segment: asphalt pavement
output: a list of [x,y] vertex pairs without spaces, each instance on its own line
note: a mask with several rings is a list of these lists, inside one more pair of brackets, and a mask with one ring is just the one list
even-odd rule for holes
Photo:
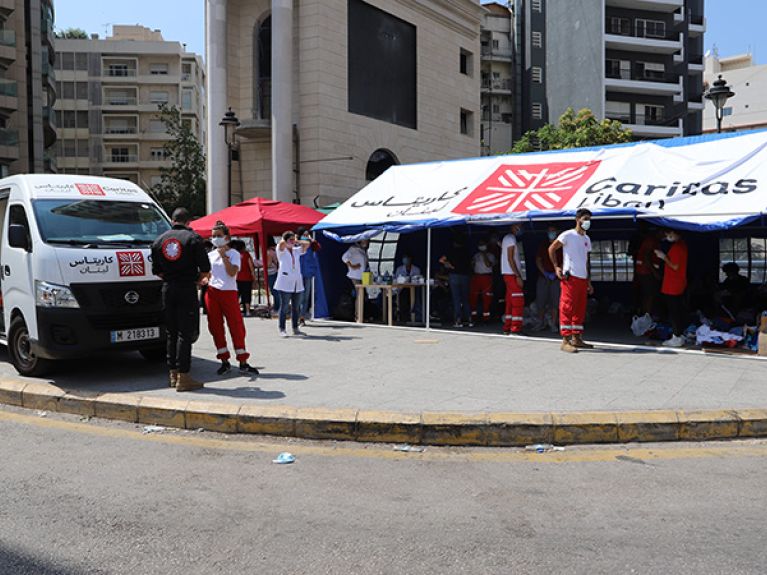
[[[763,526],[767,503],[767,442],[742,442],[570,448],[563,452],[537,454],[518,450],[431,448],[422,453],[400,453],[385,445],[317,443],[175,431],[144,434],[142,427],[0,406],[0,573],[18,575],[221,574],[432,574],[474,573],[674,574],[764,573],[767,560]],[[283,467],[270,461],[284,449],[297,455],[296,463]]]

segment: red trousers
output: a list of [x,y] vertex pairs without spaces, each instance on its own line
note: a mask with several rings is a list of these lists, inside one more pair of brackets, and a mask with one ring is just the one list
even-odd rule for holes
[[523,326],[524,314],[524,293],[520,285],[516,275],[511,275],[505,274],[503,276],[506,287],[505,304],[505,312],[503,330],[505,333],[509,332],[516,333],[521,332]]
[[482,296],[482,316],[484,320],[490,319],[490,313],[493,296],[493,279],[491,274],[476,274],[471,277],[470,290],[470,305],[472,318],[478,315],[477,301],[478,297]]
[[561,282],[560,315],[560,328],[562,337],[568,337],[572,335],[579,335],[583,333],[587,306],[588,290],[588,280],[571,276],[570,278]]
[[246,332],[240,308],[238,295],[238,291],[222,291],[208,286],[205,298],[207,307],[208,327],[217,349],[217,358],[223,361],[229,360],[231,356],[228,347],[224,322],[226,320],[234,346],[236,359],[240,362],[246,362],[250,354],[246,351],[245,342]]

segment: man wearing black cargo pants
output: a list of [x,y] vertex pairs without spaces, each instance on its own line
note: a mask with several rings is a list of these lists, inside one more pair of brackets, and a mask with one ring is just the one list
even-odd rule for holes
[[190,375],[192,346],[199,336],[199,306],[197,286],[210,272],[211,267],[202,238],[188,227],[190,217],[187,209],[179,208],[173,212],[173,228],[156,239],[152,247],[152,272],[164,280],[162,295],[167,335],[167,358],[170,385],[180,392],[203,388],[203,384],[192,379]]

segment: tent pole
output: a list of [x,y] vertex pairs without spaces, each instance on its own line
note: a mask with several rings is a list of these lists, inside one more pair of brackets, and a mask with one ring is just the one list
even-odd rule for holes
[[426,268],[427,272],[426,281],[426,307],[425,311],[426,315],[425,322],[426,330],[429,331],[430,329],[431,301],[431,287],[430,283],[431,277],[431,239],[432,241],[431,232],[432,232],[431,228],[427,228],[427,263]]

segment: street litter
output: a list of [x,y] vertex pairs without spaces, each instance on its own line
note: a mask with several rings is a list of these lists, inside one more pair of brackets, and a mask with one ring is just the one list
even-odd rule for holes
[[154,425],[148,425],[143,427],[143,434],[158,433],[165,431],[166,429],[165,427]]
[[535,444],[524,447],[528,451],[534,451],[538,453],[541,453],[553,451],[558,452],[565,451],[565,447],[559,446],[555,446],[551,444]]
[[402,445],[398,445],[394,446],[394,451],[407,452],[414,452],[419,453],[423,452],[427,449],[422,446],[415,446],[407,444]]
[[47,417],[48,414],[47,411],[37,411],[36,414],[40,417]]
[[290,464],[294,463],[296,459],[295,456],[288,452],[283,452],[278,455],[276,459],[272,460],[272,463],[279,464]]

